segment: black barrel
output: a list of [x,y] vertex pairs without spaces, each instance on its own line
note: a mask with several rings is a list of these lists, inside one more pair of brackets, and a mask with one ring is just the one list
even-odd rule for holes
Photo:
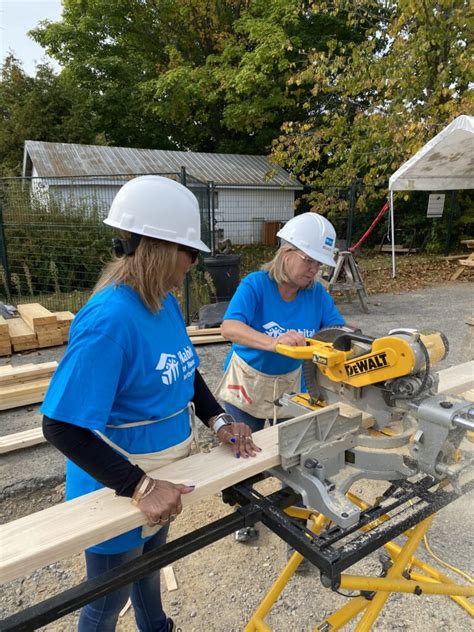
[[239,282],[240,255],[219,255],[204,258],[204,264],[205,268],[209,273],[212,279],[214,287],[214,295],[211,300],[214,303],[229,301],[233,295]]

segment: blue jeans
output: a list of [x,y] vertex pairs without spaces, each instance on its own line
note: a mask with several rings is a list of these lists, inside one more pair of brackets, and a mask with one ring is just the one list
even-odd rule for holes
[[252,432],[256,432],[263,429],[265,424],[266,419],[259,418],[255,417],[233,405],[227,402],[223,402],[224,409],[228,414],[232,415],[234,419],[238,422],[242,422],[247,424],[251,428]]
[[[78,627],[78,632],[114,632],[120,611],[130,597],[134,608],[137,627],[140,632],[168,632],[168,620],[162,608],[160,589],[160,572],[158,568],[155,572],[142,578],[131,585],[125,586],[106,596],[88,604],[81,609]],[[88,579],[92,579],[105,572],[163,545],[166,541],[168,527],[163,527],[149,540],[143,545],[122,553],[109,555],[85,552]]]

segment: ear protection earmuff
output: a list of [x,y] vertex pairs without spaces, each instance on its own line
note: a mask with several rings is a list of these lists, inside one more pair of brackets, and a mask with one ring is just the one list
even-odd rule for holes
[[124,256],[128,256],[133,255],[135,251],[139,244],[141,239],[141,235],[132,233],[129,239],[124,239],[116,237],[112,239],[112,248],[115,255],[119,257]]

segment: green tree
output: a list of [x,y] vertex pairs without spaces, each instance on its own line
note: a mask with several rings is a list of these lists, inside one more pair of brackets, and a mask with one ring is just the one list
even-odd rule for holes
[[63,76],[55,74],[48,64],[37,65],[35,78],[28,76],[17,59],[11,53],[5,60],[1,70],[0,91],[0,174],[6,176],[21,174],[24,142],[26,139],[62,142],[66,139],[70,142],[93,142],[97,140],[94,129],[94,118],[90,113],[84,98]]
[[309,1],[297,0],[122,0],[112,3],[105,0],[65,0],[62,21],[55,23],[44,23],[32,33],[34,38],[45,47],[48,53],[62,64],[70,79],[88,94],[92,110],[98,118],[106,142],[117,145],[253,153],[266,153],[285,120],[307,117],[297,106],[309,85],[288,82],[295,68],[303,62],[309,49],[323,47],[330,35],[343,41],[357,39],[357,31],[330,13],[311,14]]
[[292,75],[291,84],[311,83],[311,93],[300,102],[300,108],[308,114],[304,119],[287,121],[279,138],[274,142],[273,155],[277,162],[296,173],[305,184],[320,189],[310,196],[313,204],[334,214],[348,203],[338,197],[337,185],[348,185],[357,177],[363,183],[358,200],[359,207],[363,208],[378,186],[386,186],[390,175],[438,131],[458,115],[472,112],[473,94],[469,89],[469,71],[472,18],[468,0],[362,0],[354,2],[315,2],[311,8],[312,16],[331,15],[344,19],[348,28],[363,29],[365,34],[363,42],[343,41],[335,38],[328,41],[324,50],[310,50],[303,66]]

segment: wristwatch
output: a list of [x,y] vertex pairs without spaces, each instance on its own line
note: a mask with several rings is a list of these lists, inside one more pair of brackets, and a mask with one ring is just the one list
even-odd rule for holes
[[235,421],[233,417],[229,414],[226,413],[222,413],[212,418],[209,421],[210,426],[216,434],[223,426],[227,426],[232,425]]

